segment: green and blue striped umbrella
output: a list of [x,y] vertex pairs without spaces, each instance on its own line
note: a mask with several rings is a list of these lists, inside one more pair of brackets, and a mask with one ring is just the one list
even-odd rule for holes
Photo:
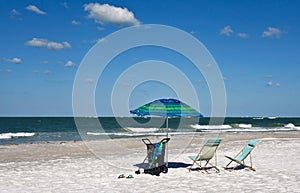
[[203,115],[188,105],[176,99],[159,99],[152,102],[146,104],[136,109],[130,111],[131,114],[135,114],[139,116],[151,116],[172,117],[203,117]]
[[[168,139],[168,118],[171,117],[203,117],[203,115],[188,105],[176,99],[159,99],[152,102],[146,104],[136,109],[130,111],[131,114],[135,114],[139,116],[157,116],[166,117],[166,125],[167,133],[166,135]],[[168,145],[166,145],[166,164],[168,168]]]

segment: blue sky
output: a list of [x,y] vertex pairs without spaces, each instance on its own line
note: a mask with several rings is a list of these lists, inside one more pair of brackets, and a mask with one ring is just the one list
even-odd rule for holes
[[[72,116],[72,90],[76,71],[84,56],[95,43],[111,33],[129,26],[145,24],[161,24],[176,27],[191,34],[203,43],[215,59],[222,73],[227,93],[227,116],[299,116],[300,112],[300,80],[299,76],[300,60],[299,54],[300,46],[300,2],[279,0],[219,1],[65,1],[33,1],[1,0],[0,5],[0,22],[1,28],[0,43],[0,116]],[[192,66],[188,61],[177,54],[160,48],[146,47],[124,53],[114,60],[102,77],[104,84],[96,89],[96,100],[98,115],[103,116],[112,115],[110,104],[110,95],[112,86],[120,74],[132,64],[146,60],[161,60],[173,64],[187,74],[199,96],[200,104],[200,110],[205,116],[210,114],[210,98],[207,86],[201,75],[195,74]],[[155,99],[163,97],[176,97],[173,91],[166,85],[155,82],[148,82],[137,87],[132,94],[130,108],[134,108]]]

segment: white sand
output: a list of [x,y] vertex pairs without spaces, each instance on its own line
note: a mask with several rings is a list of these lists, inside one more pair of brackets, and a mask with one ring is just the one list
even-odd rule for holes
[[[276,133],[268,134],[252,133],[244,134],[221,134],[220,136],[223,140],[217,152],[218,163],[221,173],[216,173],[211,169],[211,174],[195,171],[189,172],[185,165],[191,163],[187,156],[196,154],[204,140],[211,136],[197,136],[191,141],[191,137],[185,136],[174,136],[169,143],[169,162],[176,163],[177,168],[171,167],[167,174],[162,174],[158,177],[147,174],[137,175],[133,173],[137,168],[135,164],[141,163],[146,155],[146,148],[140,139],[130,139],[110,140],[103,142],[89,142],[89,146],[93,147],[94,155],[80,142],[75,143],[71,142],[62,144],[56,143],[0,146],[0,192],[184,192],[258,192],[299,192],[300,188],[300,156],[299,152],[300,142],[299,133],[294,134]],[[234,155],[252,138],[261,139],[261,143],[253,150],[253,160],[256,173],[247,169],[228,171],[222,168],[228,161],[223,155]],[[132,174],[134,179],[120,179],[116,178],[122,173],[126,175]],[[126,148],[117,148],[117,146],[123,146]]]

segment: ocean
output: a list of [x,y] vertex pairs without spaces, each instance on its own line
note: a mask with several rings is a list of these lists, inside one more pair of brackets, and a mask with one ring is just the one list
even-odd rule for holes
[[[151,136],[163,136],[166,132],[166,123],[164,118],[154,117],[150,118],[134,117],[107,117],[91,118],[85,117],[75,119],[72,117],[0,117],[0,144],[41,143],[59,141],[67,141],[92,140],[112,138],[121,138]],[[287,132],[300,130],[300,118],[256,117],[229,117],[224,119],[218,118],[203,118],[199,119],[193,118],[168,118],[169,135],[182,135],[191,134],[195,132]],[[209,124],[213,121],[219,124]],[[101,124],[102,130],[99,126],[96,122]]]

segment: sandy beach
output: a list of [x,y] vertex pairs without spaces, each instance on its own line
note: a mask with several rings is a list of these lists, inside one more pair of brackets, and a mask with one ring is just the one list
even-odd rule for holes
[[[135,165],[142,163],[146,155],[146,146],[142,143],[141,138],[116,139],[110,140],[82,142],[59,142],[35,144],[4,145],[0,146],[0,182],[1,192],[181,192],[185,191],[192,192],[293,192],[300,191],[300,167],[299,163],[300,131],[293,132],[258,132],[203,134],[198,134],[194,136],[172,136],[168,146],[169,160],[169,173],[158,176],[153,176],[143,173],[138,175],[133,173],[139,168]],[[217,166],[221,169],[220,173],[215,173],[212,169],[208,175],[201,171],[193,171],[189,172],[187,168],[191,162],[187,156],[197,154],[204,142],[211,137],[222,137],[222,142],[217,152]],[[251,139],[260,139],[261,143],[254,149],[252,158],[256,172],[245,169],[231,171],[221,168],[229,162],[223,155],[234,156]],[[132,179],[123,178],[118,180],[119,174],[134,175]],[[158,142],[162,137],[151,137],[151,141]]]

